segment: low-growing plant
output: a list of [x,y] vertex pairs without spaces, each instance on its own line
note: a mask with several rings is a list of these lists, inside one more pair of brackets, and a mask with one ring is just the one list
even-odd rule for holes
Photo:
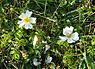
[[93,0],[1,0],[0,3],[0,68],[3,69],[95,69],[95,1]]

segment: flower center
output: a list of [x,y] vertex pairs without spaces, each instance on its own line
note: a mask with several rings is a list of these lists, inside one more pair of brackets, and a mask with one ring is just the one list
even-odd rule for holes
[[67,34],[66,36],[69,38],[71,38],[72,34]]
[[24,17],[24,22],[27,24],[29,24],[30,20],[30,18],[28,17]]

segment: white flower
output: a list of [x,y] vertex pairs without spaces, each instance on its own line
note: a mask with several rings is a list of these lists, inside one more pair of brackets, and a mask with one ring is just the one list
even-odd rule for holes
[[50,47],[49,45],[45,45],[45,49],[46,51],[51,48]]
[[50,39],[50,36],[46,37],[49,39]]
[[68,43],[74,43],[74,42],[79,40],[78,33],[77,32],[73,33],[73,29],[74,29],[71,25],[69,29],[69,27],[67,27],[63,29],[63,34],[66,36],[60,36],[58,37],[62,40],[59,41],[66,41],[66,39]]
[[23,13],[18,17],[22,20],[18,21],[19,27],[25,26],[26,29],[32,29],[33,27],[33,25],[31,25],[36,23],[36,18],[32,17],[31,18],[32,12],[28,10],[27,9],[26,13]]
[[47,43],[47,41],[43,41],[42,39],[42,43]]
[[38,40],[37,36],[35,34],[33,42],[33,43],[34,48]]
[[46,51],[51,48],[50,47],[49,45],[45,45],[45,50],[44,54],[46,54]]
[[38,63],[36,58],[33,59],[33,64],[36,66],[42,63],[39,62]]
[[48,56],[45,61],[46,64],[51,63],[52,59],[52,57]]

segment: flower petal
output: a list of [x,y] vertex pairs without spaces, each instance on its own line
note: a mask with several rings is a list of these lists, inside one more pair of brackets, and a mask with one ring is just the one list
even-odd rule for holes
[[18,21],[19,27],[21,27],[25,24],[24,23],[23,21]]
[[63,34],[66,35],[67,33],[66,34],[66,29],[70,28],[69,27],[65,27],[64,29],[63,27]]
[[71,25],[70,28],[71,32],[73,32],[73,28],[74,29]]
[[24,22],[22,21],[18,21],[17,25],[18,24],[20,24]]
[[46,44],[45,47],[44,55],[45,53],[46,55],[47,50],[51,49],[50,48],[50,46]]
[[32,10],[31,13],[28,9],[25,14],[26,16],[30,17],[32,14]]
[[67,41],[69,43],[74,43],[75,42],[72,38],[68,38]]
[[32,24],[25,24],[25,28],[28,29],[32,29],[33,28]]
[[76,41],[79,40],[78,33],[76,32],[72,34],[72,39]]
[[42,63],[38,62],[34,62],[32,63],[36,66]]
[[33,42],[33,43],[34,48],[38,40],[38,38],[35,34]]
[[64,36],[60,36],[58,37],[62,40],[60,41],[66,41],[67,39],[68,38]]
[[51,63],[52,59],[52,57],[48,56],[46,60],[44,61],[48,64],[49,63]]
[[71,25],[70,28],[68,26],[64,28],[63,31],[64,36],[65,35],[72,34],[73,30],[73,27]]
[[45,48],[46,51],[51,48],[50,47],[49,45],[45,45],[46,50]]
[[21,19],[23,19],[26,15],[23,13],[18,17]]
[[42,63],[39,62],[38,63],[36,58],[33,59],[33,64],[36,66]]
[[36,22],[36,18],[32,17],[31,16],[30,22],[33,24],[37,23]]

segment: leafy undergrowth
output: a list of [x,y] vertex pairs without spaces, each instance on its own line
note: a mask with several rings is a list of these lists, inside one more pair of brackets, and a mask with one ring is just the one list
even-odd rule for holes
[[[93,0],[1,0],[0,3],[0,68],[3,69],[48,69],[95,69],[95,1]],[[20,27],[19,26],[18,21],[20,20],[19,17],[21,14],[26,12],[26,10],[32,11],[32,16],[30,17],[35,17],[36,19],[36,24],[34,24],[32,29],[26,29],[24,26]],[[65,36],[63,32],[66,27],[74,27],[73,32],[77,32],[78,34],[79,39],[75,41],[70,43],[68,40],[60,40],[59,36]],[[69,37],[66,35],[68,38],[72,35],[70,33]]]

